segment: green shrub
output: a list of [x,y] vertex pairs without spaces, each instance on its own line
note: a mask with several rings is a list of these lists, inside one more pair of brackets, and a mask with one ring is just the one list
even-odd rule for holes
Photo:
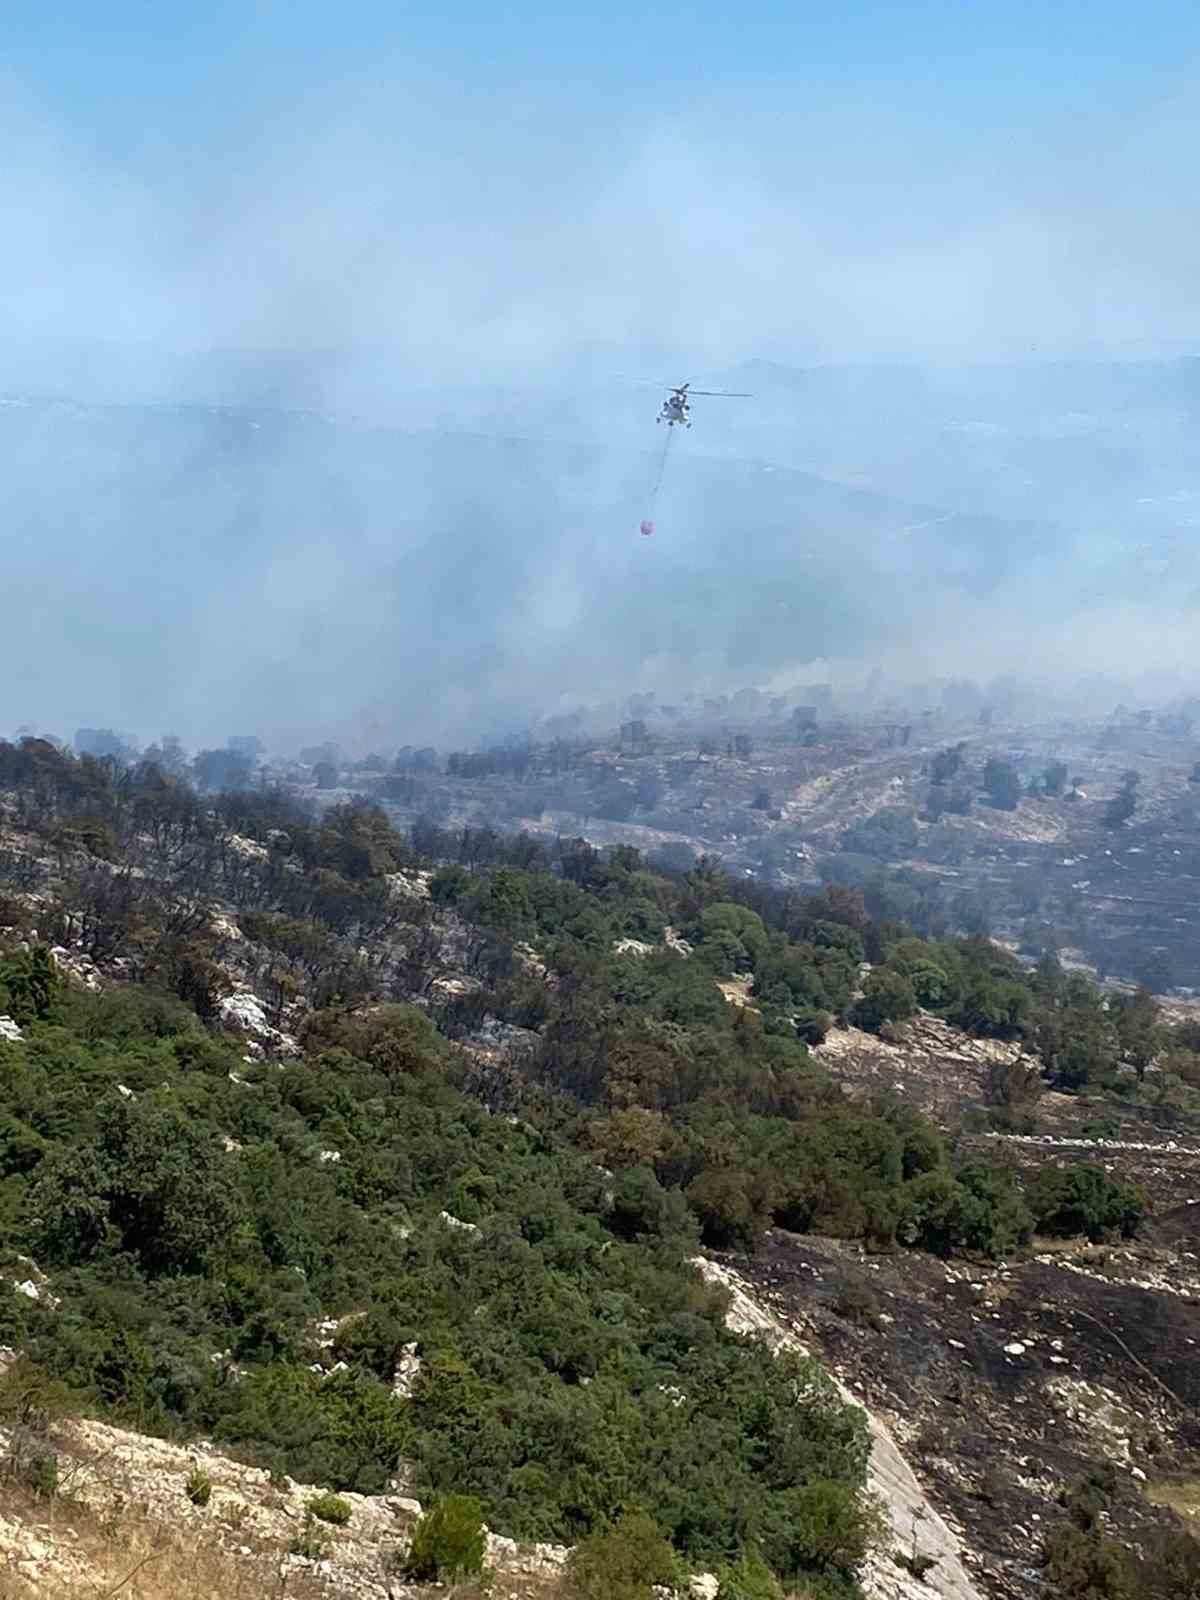
[[59,1481],[59,1469],[57,1456],[50,1452],[37,1452],[23,1461],[21,1469],[21,1476],[29,1489],[40,1498],[50,1499],[57,1493]]
[[1122,1134],[1120,1119],[1112,1116],[1104,1116],[1084,1123],[1080,1130],[1079,1136],[1082,1140],[1093,1141],[1119,1141]]
[[310,1561],[319,1562],[326,1558],[329,1548],[328,1543],[310,1509],[306,1514],[302,1532],[289,1544],[289,1553]]
[[894,860],[911,852],[919,840],[919,832],[914,814],[898,808],[887,808],[871,815],[852,825],[843,832],[839,844],[843,851],[882,861]]
[[67,1416],[71,1408],[71,1397],[68,1388],[43,1365],[22,1353],[0,1375],[0,1426],[29,1437],[45,1438],[54,1424]]
[[405,1565],[406,1575],[414,1582],[457,1581],[477,1575],[482,1571],[485,1551],[485,1539],[480,1502],[472,1496],[448,1495],[416,1522]]
[[1136,1232],[1144,1212],[1144,1198],[1134,1186],[1109,1177],[1101,1168],[1085,1165],[1073,1165],[1069,1167],[1047,1167],[1038,1174],[1029,1190],[1028,1199],[1038,1231],[1049,1235],[1064,1237],[1084,1235],[1094,1243],[1114,1234],[1129,1238]]
[[54,1449],[54,1424],[66,1416],[71,1405],[67,1389],[37,1363],[25,1355],[19,1355],[0,1376],[0,1426],[7,1434],[5,1469],[40,1498],[51,1498],[57,1493],[59,1477],[57,1456]]
[[1010,1174],[981,1164],[968,1164],[955,1177],[945,1171],[926,1172],[905,1186],[903,1202],[906,1211],[901,1237],[945,1258],[958,1249],[999,1259],[1026,1244],[1032,1234],[1032,1218]]
[[763,1554],[774,1570],[788,1576],[826,1575],[850,1580],[870,1548],[877,1531],[868,1506],[850,1486],[840,1481],[818,1478],[789,1491],[784,1498],[788,1515],[764,1529]]
[[49,947],[40,945],[30,950],[17,952],[0,960],[0,1012],[10,1015],[15,1022],[22,1026],[51,1018],[63,989],[63,984]]
[[310,1499],[306,1508],[311,1515],[321,1521],[336,1526],[344,1526],[351,1520],[352,1508],[344,1498],[330,1492],[325,1492]]
[[1148,1541],[1139,1577],[1145,1600],[1200,1600],[1200,1541],[1181,1528],[1158,1530]]
[[197,1466],[190,1473],[185,1486],[185,1492],[190,1502],[197,1507],[205,1506],[210,1502],[212,1491],[212,1485],[210,1476]]
[[720,1585],[717,1600],[783,1600],[783,1587],[755,1546],[748,1546],[736,1563],[721,1568],[718,1574]]
[[672,1586],[680,1576],[674,1552],[651,1518],[641,1513],[624,1516],[612,1529],[592,1535],[573,1549],[567,1568],[567,1592],[572,1600],[650,1600],[655,1585]]
[[757,1209],[748,1192],[747,1174],[712,1167],[699,1176],[687,1189],[687,1199],[700,1224],[702,1241],[711,1248],[752,1250],[765,1224],[765,1218]]
[[895,1557],[897,1564],[912,1575],[918,1582],[922,1582],[937,1565],[940,1559],[938,1556],[914,1548],[911,1552],[897,1552]]
[[1123,1547],[1095,1529],[1083,1529],[1070,1522],[1053,1529],[1046,1537],[1043,1546],[1043,1563],[1053,1600],[1135,1600],[1137,1593],[1133,1563]]
[[865,1278],[847,1276],[838,1286],[830,1304],[836,1315],[856,1325],[879,1328],[882,1303],[879,1294]]
[[1009,1479],[1001,1467],[993,1462],[984,1468],[976,1493],[978,1498],[991,1507],[997,1507],[1002,1505],[1010,1489]]

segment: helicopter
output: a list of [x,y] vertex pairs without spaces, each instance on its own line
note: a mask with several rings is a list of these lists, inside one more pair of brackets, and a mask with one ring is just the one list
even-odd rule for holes
[[681,386],[669,389],[668,395],[657,418],[656,423],[666,422],[670,428],[680,423],[690,429],[692,425],[690,416],[689,403],[693,396],[736,398],[751,398],[749,394],[737,392],[713,391],[696,391],[691,389],[690,382]]

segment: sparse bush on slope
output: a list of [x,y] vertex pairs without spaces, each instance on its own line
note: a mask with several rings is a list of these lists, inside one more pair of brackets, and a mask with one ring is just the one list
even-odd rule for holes
[[480,1575],[484,1567],[485,1539],[480,1501],[463,1495],[448,1495],[426,1512],[415,1525],[405,1565],[405,1575],[416,1582],[457,1582]]

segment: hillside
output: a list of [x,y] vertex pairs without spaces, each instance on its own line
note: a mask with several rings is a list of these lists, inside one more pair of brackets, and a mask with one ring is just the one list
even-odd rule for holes
[[[829,685],[813,684],[771,696],[755,690],[672,706],[645,695],[628,701],[630,720],[610,728],[600,713],[550,722],[539,737],[473,751],[402,750],[394,763],[342,760],[329,795],[316,788],[311,767],[285,760],[268,763],[269,774],[299,796],[324,800],[362,796],[385,806],[397,824],[518,828],[547,840],[580,833],[597,845],[628,844],[664,861],[717,855],[730,871],[768,883],[817,887],[832,880],[862,887],[876,915],[900,917],[928,933],[988,928],[1031,957],[1050,950],[1101,978],[1189,994],[1200,954],[1200,920],[1196,908],[1200,805],[1196,707],[1191,701],[1102,714],[1072,712],[1068,700],[1054,717],[1017,705],[1001,713],[972,685],[946,691],[949,707],[877,694],[881,704],[831,707],[805,703],[832,697]],[[988,772],[1007,789],[989,792]]]
[[[683,875],[653,869],[633,851],[468,831],[402,833],[361,803],[314,815],[280,792],[201,796],[151,762],[129,769],[30,742],[0,746],[0,864],[4,1258],[0,1337],[66,1415],[201,1447],[331,1491],[432,1502],[469,1493],[494,1534],[529,1544],[621,1540],[627,1514],[644,1511],[687,1569],[712,1571],[734,1596],[746,1563],[763,1558],[783,1583],[818,1597],[905,1593],[920,1575],[948,1594],[1072,1596],[1077,1563],[1098,1563],[1163,1599],[1195,1553],[1171,1512],[1195,1472],[1195,1360],[1182,1309],[1195,1297],[1194,1234],[1180,1188],[1141,1190],[1138,1144],[1120,1172],[1087,1124],[1130,1107],[1171,1106],[1181,1128],[1195,1118],[1196,1039],[1138,995],[1118,1004],[1050,962],[1032,971],[987,939],[928,941],[870,917],[859,894],[768,890],[702,863]],[[1124,1477],[1096,1479],[1111,1440],[1082,1428],[1068,1450],[1011,1422],[1026,1396],[997,1337],[970,1331],[987,1314],[1022,1351],[1067,1338],[1065,1290],[1045,1273],[1066,1277],[1099,1330],[1093,1356],[1068,1344],[1062,1378],[1112,1387],[1112,1404],[1143,1420],[1126,1438]],[[987,1429],[1044,1458],[1021,1482],[1019,1511],[1038,1527],[1018,1548],[1002,1539],[980,1482]],[[910,1416],[944,1401],[949,1374],[914,1359],[939,1347],[934,1322],[980,1375],[956,1390],[964,1428],[945,1434],[948,1473],[914,1435]],[[920,1529],[877,1526],[862,1491],[879,1483],[883,1426],[914,1448],[906,1495],[941,1545],[926,1550]],[[727,1330],[729,1270],[757,1291],[769,1347]],[[1083,1107],[1073,1150],[1030,1142],[1046,1096]],[[953,1105],[914,1092],[926,1063],[959,1061]],[[1110,1372],[1103,1339],[1134,1315],[1129,1368]],[[777,1334],[792,1322],[847,1390]],[[1102,1246],[1046,1265],[1045,1237]],[[940,1284],[969,1285],[979,1304],[943,1301]],[[866,1083],[859,1062],[893,1063]],[[889,1309],[859,1284],[878,1277]]]

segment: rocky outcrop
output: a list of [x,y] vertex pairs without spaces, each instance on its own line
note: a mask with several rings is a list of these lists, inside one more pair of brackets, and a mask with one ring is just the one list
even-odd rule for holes
[[[982,1594],[965,1569],[960,1542],[930,1501],[887,1430],[841,1382],[836,1384],[845,1401],[865,1411],[872,1443],[868,1472],[868,1488],[880,1504],[887,1532],[881,1547],[870,1557],[862,1575],[863,1589],[874,1600],[982,1600]],[[811,1354],[789,1329],[755,1299],[739,1275],[723,1265],[700,1257],[695,1264],[706,1280],[726,1290],[730,1297],[726,1320],[732,1330],[763,1339],[773,1351],[788,1350],[805,1357]],[[897,1557],[913,1558],[914,1552],[924,1569],[921,1576],[901,1565]]]
[[253,1050],[266,1054],[291,1056],[300,1054],[296,1041],[268,1022],[262,1003],[252,991],[242,990],[225,997],[219,1004],[218,1017],[221,1027],[227,1031],[244,1037]]
[[852,1026],[842,1026],[831,1029],[816,1050],[822,1058],[838,1062],[874,1061],[902,1071],[924,1062],[948,1063],[975,1070],[980,1076],[991,1064],[1023,1061],[1032,1066],[1038,1065],[1036,1059],[1018,1045],[998,1040],[974,1038],[943,1019],[926,1012],[919,1012],[915,1018],[895,1028],[896,1038],[893,1042]]
[[19,1042],[23,1041],[23,1034],[18,1024],[6,1015],[0,1015],[0,1041]]
[[218,908],[212,912],[209,922],[209,930],[214,937],[234,944],[245,943],[245,937],[234,916]]
[[67,949],[60,946],[53,946],[51,953],[58,969],[65,978],[94,992],[99,991],[102,985],[99,969],[91,958],[81,951]]
[[403,1400],[410,1398],[422,1370],[422,1362],[418,1352],[417,1341],[412,1341],[401,1347],[393,1373],[392,1391],[396,1398]]
[[410,870],[390,873],[385,875],[385,880],[391,893],[399,898],[413,900],[428,900],[430,896],[430,883],[434,873],[428,870]]
[[270,852],[265,846],[255,841],[235,833],[229,833],[226,839],[227,846],[235,854],[249,861],[264,862],[269,859]]
[[442,1223],[450,1229],[477,1236],[482,1232],[476,1224],[464,1221],[443,1210],[439,1215]]

